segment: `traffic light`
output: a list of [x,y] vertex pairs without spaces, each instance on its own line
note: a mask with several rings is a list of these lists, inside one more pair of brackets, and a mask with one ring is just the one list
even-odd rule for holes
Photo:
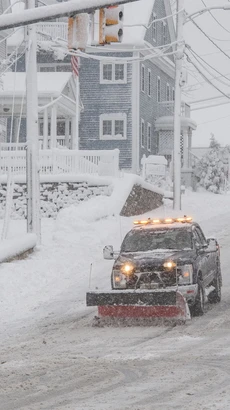
[[85,13],[83,13],[70,17],[68,20],[68,48],[71,49],[75,49],[75,50],[79,49],[83,51],[86,48],[88,39],[88,31],[89,19],[89,15]]
[[114,42],[122,42],[123,32],[124,6],[111,6],[106,8],[100,9],[99,20],[99,44],[108,44]]

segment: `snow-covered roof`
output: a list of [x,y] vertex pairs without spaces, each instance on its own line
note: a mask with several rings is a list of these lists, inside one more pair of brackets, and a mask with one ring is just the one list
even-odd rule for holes
[[[63,72],[37,72],[38,90],[38,94],[43,94],[41,95],[48,94],[54,96],[59,96],[70,79],[73,73]],[[4,95],[4,96],[16,94],[14,95],[21,95],[25,92],[26,82],[26,74],[21,72],[13,73],[15,72],[6,72],[1,78],[3,87],[0,91],[0,96]]]
[[[157,130],[172,130],[174,126],[174,117],[172,116],[161,116],[163,117],[159,117],[155,122],[156,131]],[[181,117],[181,128],[184,129],[190,128],[193,130],[194,130],[198,127],[197,126],[196,122],[189,117]]]
[[[155,1],[156,0],[139,0],[138,2],[129,3],[124,5],[124,27],[123,44],[137,44],[142,43],[146,32],[146,27],[148,24]],[[131,25],[133,27],[127,27]]]

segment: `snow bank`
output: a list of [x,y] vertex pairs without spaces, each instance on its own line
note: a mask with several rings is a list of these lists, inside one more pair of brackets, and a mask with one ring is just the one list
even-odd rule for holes
[[28,251],[32,249],[36,246],[37,240],[37,238],[35,234],[28,234],[12,239],[8,239],[1,242],[0,251],[0,263],[5,262]]

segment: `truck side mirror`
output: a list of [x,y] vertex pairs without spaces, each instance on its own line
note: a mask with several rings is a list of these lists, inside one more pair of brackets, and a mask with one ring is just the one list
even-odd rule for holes
[[113,247],[112,245],[108,245],[104,247],[103,251],[103,255],[104,259],[109,260],[115,259],[114,258],[114,252]]

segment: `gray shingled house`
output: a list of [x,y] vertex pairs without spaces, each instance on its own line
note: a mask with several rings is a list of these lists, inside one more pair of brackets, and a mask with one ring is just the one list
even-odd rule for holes
[[[173,146],[173,111],[174,89],[174,57],[175,31],[173,18],[156,21],[172,14],[170,0],[144,0],[124,5],[124,36],[121,44],[113,44],[98,48],[89,46],[86,51],[92,58],[81,58],[80,81],[81,112],[79,125],[80,149],[95,150],[120,148],[120,167],[137,171],[140,166],[140,162],[143,155],[158,154],[171,158]],[[38,72],[48,72],[71,71],[71,65],[69,55],[62,60],[55,59],[52,53],[41,49],[38,53]],[[197,126],[190,118],[189,106],[182,104],[182,125],[181,148],[184,167],[189,167],[189,160],[188,151],[191,147],[192,131]],[[48,33],[52,38],[61,37],[67,39],[67,23],[64,18],[55,22],[44,22],[37,25],[38,33]],[[59,112],[57,119],[57,130],[59,142],[65,145],[72,127],[69,126],[69,120],[67,115]],[[18,65],[18,70],[24,71],[25,65],[23,59]],[[42,135],[43,123],[43,117],[39,116],[40,128]],[[39,41],[45,42],[46,38],[38,34]],[[50,113],[48,122],[53,123]],[[98,55],[105,58],[98,60]],[[113,61],[107,58],[113,56]],[[49,0],[50,4],[56,0]],[[162,50],[167,54],[163,55]]]

